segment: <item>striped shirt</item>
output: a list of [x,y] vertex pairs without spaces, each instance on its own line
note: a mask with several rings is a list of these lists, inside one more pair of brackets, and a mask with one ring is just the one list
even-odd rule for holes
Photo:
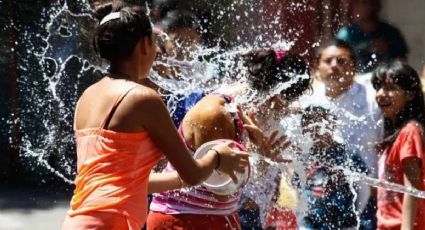
[[[196,186],[194,187],[177,190],[154,194],[152,202],[150,206],[150,211],[160,212],[166,214],[188,214],[211,215],[229,215],[237,211],[240,197],[240,191],[230,195],[225,201],[220,201],[215,198],[213,193],[210,192],[201,186]],[[164,171],[167,172],[174,170],[169,163]]]
[[[210,215],[229,215],[237,211],[241,193],[241,187],[237,192],[230,195],[224,200],[220,200],[216,199],[214,194],[201,186],[194,186],[194,187],[154,194],[150,207],[150,211],[160,212],[166,214],[187,214]],[[239,144],[243,139],[244,131],[243,124],[240,118],[235,113],[234,120],[237,133],[236,140]],[[171,172],[175,170],[170,163],[167,163],[167,167],[162,172]],[[178,130],[183,140],[185,140],[183,135],[181,125]],[[185,143],[192,155],[195,154],[186,141]],[[225,98],[229,104],[232,100],[232,99]],[[236,145],[243,150],[243,145]]]

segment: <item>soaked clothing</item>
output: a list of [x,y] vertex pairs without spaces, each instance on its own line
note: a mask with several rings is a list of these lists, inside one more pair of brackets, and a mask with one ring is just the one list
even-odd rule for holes
[[[262,230],[263,228],[261,223],[260,214],[260,210],[258,207],[252,208],[254,207],[246,207],[244,206],[244,202],[239,202],[242,203],[242,207],[238,210],[238,214],[240,219],[241,229],[244,230]],[[242,195],[241,201],[244,201],[243,194]]]
[[146,132],[128,133],[111,131],[106,129],[111,118],[118,105],[133,87],[119,97],[105,118],[100,128],[88,128],[75,131],[77,147],[77,176],[75,180],[76,187],[71,202],[71,207],[62,228],[63,230],[88,229],[121,229],[140,230],[146,220],[147,210],[147,187],[150,171],[160,158],[161,154]]
[[337,169],[334,167],[343,167],[350,170],[358,172],[365,171],[366,167],[360,156],[353,154],[347,152],[344,145],[339,144],[335,144],[323,152],[312,150],[310,157],[314,157],[313,163],[307,167],[307,179],[306,194],[308,206],[306,215],[304,217],[303,224],[306,229],[338,229],[349,228],[357,225],[357,221],[355,213],[354,195],[350,188],[347,177],[341,169]]
[[[415,122],[410,122],[402,128],[392,146],[386,150],[379,160],[379,179],[381,180],[404,185],[404,179],[402,165],[403,161],[409,158],[418,158],[421,163],[421,167],[420,184],[419,189],[423,191],[425,190],[425,141],[424,130],[422,126]],[[378,210],[377,214],[378,222],[378,229],[392,230],[401,229],[402,217],[403,198],[404,194],[378,188]],[[414,230],[420,230],[425,229],[425,199],[418,199],[418,207]]]

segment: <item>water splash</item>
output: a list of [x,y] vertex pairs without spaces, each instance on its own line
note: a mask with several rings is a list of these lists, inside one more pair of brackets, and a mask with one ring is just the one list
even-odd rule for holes
[[[25,165],[31,170],[37,171],[41,165],[49,174],[41,173],[41,182],[45,183],[45,176],[52,174],[71,184],[75,174],[75,146],[72,127],[73,111],[78,97],[85,88],[98,79],[96,73],[106,69],[106,63],[99,59],[90,46],[90,34],[95,25],[95,20],[89,15],[90,7],[87,1],[79,0],[77,3],[79,10],[78,14],[71,11],[66,3],[58,3],[42,14],[46,16],[45,29],[47,34],[31,33],[28,28],[23,28],[25,41],[30,41],[26,46],[26,55],[35,57],[37,64],[32,66],[34,60],[22,63],[19,67],[21,74],[19,81],[25,96],[22,103],[26,105],[22,110],[21,130],[23,134],[20,149]],[[212,91],[223,85],[236,82],[245,83],[246,70],[239,56],[253,50],[263,48],[290,49],[295,42],[288,41],[273,27],[279,24],[282,12],[279,11],[270,24],[265,23],[265,10],[259,1],[235,1],[227,7],[218,6],[214,12],[216,19],[208,24],[218,24],[231,16],[230,24],[223,29],[236,32],[234,46],[224,51],[220,46],[208,47],[200,47],[193,52],[191,60],[177,60],[175,56],[155,64],[162,64],[169,68],[187,65],[192,68],[205,70],[200,77],[183,71],[177,74],[180,81],[162,78],[157,72],[152,71],[150,78],[166,91],[165,95],[186,94],[196,89],[202,88],[206,91]],[[280,128],[299,149],[281,151],[284,158],[294,160],[287,164],[278,164],[258,155],[253,155],[253,162],[263,160],[284,172],[284,176],[291,177],[289,171],[293,170],[300,178],[299,184],[306,186],[307,181],[305,162],[296,159],[307,158],[313,142],[308,136],[303,135],[299,125],[299,115],[293,115],[274,128]],[[247,108],[254,111],[271,96],[288,87],[292,82],[280,84],[266,96],[250,90],[235,99],[237,103],[245,104]],[[381,181],[343,169],[357,181],[363,181],[372,186],[377,186],[395,191],[404,192],[421,198],[425,197],[424,192],[396,184]],[[307,209],[306,200],[303,196],[303,186],[298,191],[299,201],[296,212],[301,213]],[[268,210],[271,205],[271,196],[259,203],[261,210]],[[293,3],[294,10],[304,10],[301,3]],[[37,74],[35,79],[26,78],[34,70]],[[261,187],[269,196],[275,192]],[[245,30],[235,30],[236,27],[250,28]],[[172,113],[175,105],[168,104]],[[221,40],[230,40],[227,36]],[[302,74],[299,78],[306,78]],[[38,42],[43,44],[41,48]]]
[[352,180],[363,182],[373,187],[386,189],[387,190],[396,192],[401,193],[409,194],[410,195],[418,198],[425,199],[425,191],[422,191],[417,189],[413,187],[405,186],[395,183],[393,183],[386,181],[379,180],[360,173],[350,171],[346,169],[343,169],[345,173],[354,179]]
[[[90,34],[94,27],[94,21],[88,13],[90,8],[85,0],[78,3],[81,12],[77,14],[72,12],[66,3],[62,4],[58,3],[41,14],[46,16],[45,30],[47,35],[31,32],[31,30],[25,30],[24,37],[29,42],[25,44],[27,56],[19,67],[22,73],[19,77],[18,82],[24,95],[21,113],[21,128],[23,135],[21,139],[20,153],[23,158],[23,164],[26,169],[41,175],[33,177],[43,183],[47,183],[50,178],[49,174],[52,173],[66,182],[71,184],[75,174],[75,151],[72,128],[73,112],[78,97],[86,86],[96,81],[93,73],[103,65],[96,57],[90,46]],[[29,74],[32,78],[26,77]]]

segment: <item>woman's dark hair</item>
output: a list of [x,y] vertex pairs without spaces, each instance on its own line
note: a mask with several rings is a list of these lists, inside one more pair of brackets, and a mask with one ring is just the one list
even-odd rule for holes
[[357,61],[356,54],[354,50],[350,44],[342,40],[338,39],[331,39],[321,44],[317,50],[316,51],[316,62],[320,62],[319,61],[322,55],[323,51],[329,47],[334,46],[338,48],[347,50],[350,54],[350,57],[355,67],[357,65]]
[[164,18],[162,22],[164,31],[168,33],[180,28],[191,28],[197,31],[201,30],[200,29],[200,25],[198,20],[196,16],[192,13],[188,11],[182,10],[175,10],[167,13],[166,17]]
[[249,74],[248,77],[249,82],[253,88],[259,91],[267,91],[284,82],[295,81],[291,85],[280,92],[287,100],[292,101],[299,97],[304,91],[310,87],[311,78],[308,71],[308,67],[304,59],[297,55],[289,53],[286,53],[279,58],[274,50],[262,50],[249,53],[245,57],[246,60],[245,65],[247,66]]
[[406,103],[403,109],[398,113],[394,122],[387,118],[384,119],[384,141],[377,147],[381,150],[389,146],[393,143],[402,127],[409,121],[414,120],[425,126],[425,105],[421,82],[418,73],[409,65],[400,61],[392,61],[394,62],[382,64],[375,69],[372,76],[372,82],[374,89],[378,91],[385,83],[389,80],[404,90],[413,94],[414,98]]
[[129,57],[137,44],[142,37],[149,37],[152,33],[152,25],[146,10],[143,6],[125,4],[120,1],[115,1],[98,6],[92,15],[100,22],[104,17],[113,12],[120,12],[120,18],[110,20],[96,27],[93,38],[93,45],[95,50],[99,53],[101,57],[111,61],[113,59]]

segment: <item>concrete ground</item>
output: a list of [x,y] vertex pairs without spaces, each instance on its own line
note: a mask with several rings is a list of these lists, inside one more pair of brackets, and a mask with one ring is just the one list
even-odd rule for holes
[[29,229],[34,230],[59,230],[64,219],[69,206],[70,194],[59,194],[52,192],[45,192],[38,188],[20,187],[22,188],[0,187],[0,230],[25,230]]

